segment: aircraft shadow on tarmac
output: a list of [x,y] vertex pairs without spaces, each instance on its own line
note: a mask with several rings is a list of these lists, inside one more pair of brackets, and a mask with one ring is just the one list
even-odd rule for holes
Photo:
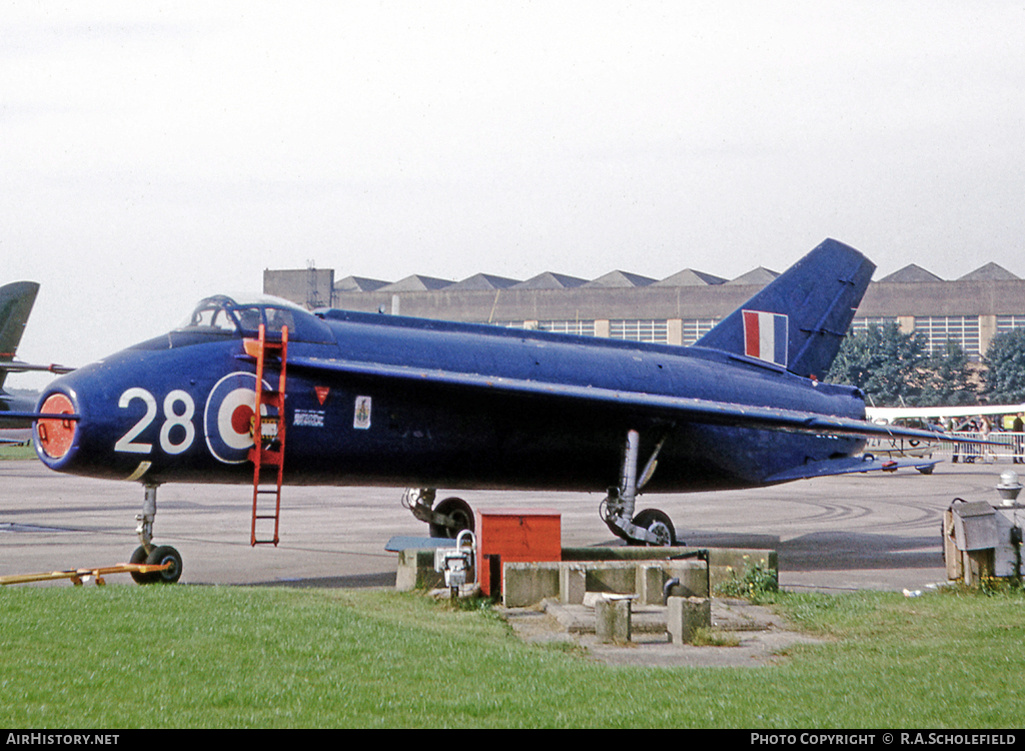
[[284,587],[297,588],[327,588],[344,589],[394,587],[396,583],[396,572],[380,572],[345,576],[311,577],[293,578],[254,583],[246,586]]
[[[939,532],[933,536],[900,536],[827,531],[812,533],[782,541],[778,536],[759,534],[729,534],[688,530],[685,539],[690,547],[722,547],[777,550],[780,570],[794,572],[835,571],[870,569],[904,569],[943,568],[943,561]],[[257,582],[250,586],[309,588],[380,588],[396,586],[396,575],[393,571],[342,576],[304,577]],[[624,543],[617,540],[608,544],[618,547]]]
[[778,536],[751,534],[728,534],[690,530],[684,531],[681,535],[690,546],[726,547],[777,550],[780,570],[798,572],[824,570],[838,571],[854,569],[904,569],[944,567],[940,530],[938,526],[934,535],[908,536],[831,531],[814,532],[782,541]]

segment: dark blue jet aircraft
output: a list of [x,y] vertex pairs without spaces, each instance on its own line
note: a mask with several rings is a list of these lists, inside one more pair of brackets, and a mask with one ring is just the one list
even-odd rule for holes
[[[279,503],[281,484],[408,486],[406,502],[437,536],[451,536],[474,523],[468,504],[454,497],[433,505],[436,488],[608,491],[599,513],[614,534],[639,544],[670,544],[676,540],[672,520],[658,509],[635,510],[637,494],[748,487],[884,467],[884,463],[860,456],[866,435],[901,435],[935,439],[935,434],[866,423],[863,395],[855,388],[822,383],[875,269],[857,250],[828,239],[688,348],[332,310],[311,313],[281,300],[243,301],[217,296],[202,301],[184,326],[55,380],[40,399],[35,441],[38,457],[53,470],[96,477],[135,480],[147,488],[134,562],[172,562],[157,579],[176,580],[182,567],[176,550],[151,544],[157,485],[168,481],[253,484],[253,542],[277,542],[278,507],[264,515],[256,508],[263,492]],[[273,539],[257,539],[256,522],[265,515],[275,521]]]

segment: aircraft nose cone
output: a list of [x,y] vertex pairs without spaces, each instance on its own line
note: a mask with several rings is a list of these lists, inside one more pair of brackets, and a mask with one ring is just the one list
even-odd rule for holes
[[[76,421],[72,420],[56,418],[44,418],[37,421],[35,431],[37,450],[47,458],[55,461],[63,459],[68,453],[73,444],[76,433]],[[57,392],[50,395],[43,401],[39,411],[43,413],[58,414],[74,414],[75,410],[74,405],[71,400],[66,394]]]

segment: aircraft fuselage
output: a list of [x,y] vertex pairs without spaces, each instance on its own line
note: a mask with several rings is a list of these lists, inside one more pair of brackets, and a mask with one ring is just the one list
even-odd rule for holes
[[[601,410],[584,398],[564,398],[563,390],[653,395],[783,409],[863,420],[865,405],[857,390],[815,382],[772,364],[711,349],[636,343],[332,310],[320,317],[289,307],[284,477],[287,484],[533,489],[602,491],[618,482],[627,431],[640,433],[642,459],[665,437],[647,492],[672,492],[757,485],[780,472],[805,463],[857,454],[865,443],[859,436],[839,437],[683,419],[609,397]],[[251,483],[249,419],[254,406],[255,361],[244,352],[244,338],[254,332],[196,325],[127,349],[56,380],[41,397],[40,411],[54,411],[53,394],[62,394],[79,420],[64,424],[64,445],[36,441],[38,457],[54,470],[102,478],[131,479],[146,483],[183,482]],[[505,382],[532,385],[526,391],[502,388]],[[332,367],[332,363],[360,363],[366,368]],[[461,386],[461,379],[474,381],[473,389]],[[276,383],[276,369],[264,381]]]

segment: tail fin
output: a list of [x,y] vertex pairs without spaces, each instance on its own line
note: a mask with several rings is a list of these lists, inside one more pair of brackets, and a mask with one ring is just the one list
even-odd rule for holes
[[876,267],[858,251],[832,239],[827,239],[712,329],[695,344],[776,363],[799,375],[822,379],[835,357]]
[[0,287],[0,389],[1,391],[8,371],[5,365],[13,360],[39,289],[39,283],[24,281],[11,283]]

